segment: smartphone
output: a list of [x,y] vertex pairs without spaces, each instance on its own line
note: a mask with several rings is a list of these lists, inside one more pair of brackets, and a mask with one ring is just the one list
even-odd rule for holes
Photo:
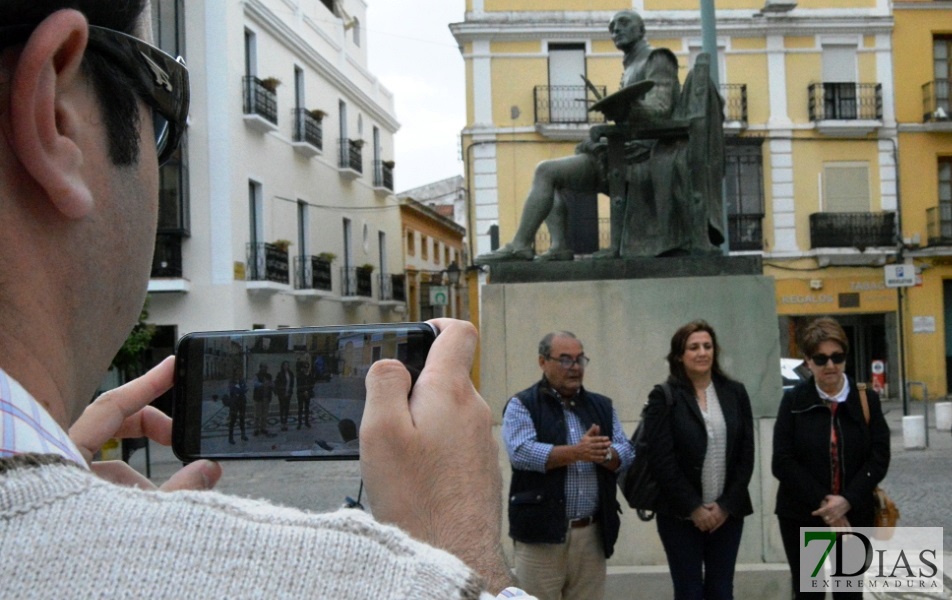
[[355,459],[359,457],[359,430],[366,398],[365,376],[373,361],[390,358],[402,361],[415,383],[439,330],[423,322],[335,326],[244,331],[197,332],[185,335],[177,342],[173,398],[173,452],[185,462],[201,459],[268,459],[313,460]]

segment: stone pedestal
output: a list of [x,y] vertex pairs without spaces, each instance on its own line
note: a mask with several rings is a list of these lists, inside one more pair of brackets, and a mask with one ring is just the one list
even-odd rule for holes
[[[580,261],[569,263],[503,265],[492,268],[488,283],[481,288],[481,392],[500,422],[504,403],[516,392],[536,382],[541,375],[537,360],[538,341],[549,331],[570,330],[580,339],[591,362],[586,370],[584,386],[612,398],[627,435],[633,433],[649,391],[668,376],[667,357],[671,337],[677,328],[694,319],[706,319],[715,329],[721,349],[718,362],[726,373],[745,384],[751,398],[755,420],[757,461],[750,491],[756,511],[746,522],[739,564],[785,563],[773,512],[776,483],[770,472],[772,429],[781,395],[778,322],[775,309],[774,279],[762,275],[759,259],[705,258]],[[667,563],[653,523],[643,524],[623,503],[622,532],[610,565],[623,570]],[[500,458],[507,490],[510,469],[504,449]]]

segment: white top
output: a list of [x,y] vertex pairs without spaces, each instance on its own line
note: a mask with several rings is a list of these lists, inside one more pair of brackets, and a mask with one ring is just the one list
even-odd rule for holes
[[712,381],[705,390],[707,410],[701,409],[707,435],[707,448],[702,469],[702,499],[705,504],[716,501],[723,491],[726,471],[726,424],[716,392]]

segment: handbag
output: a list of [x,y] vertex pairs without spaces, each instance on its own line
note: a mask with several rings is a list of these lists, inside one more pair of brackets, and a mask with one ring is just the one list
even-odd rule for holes
[[[899,510],[895,503],[887,494],[883,489],[878,486],[873,490],[874,510],[874,526],[878,528],[888,528],[888,530],[877,535],[877,539],[887,539],[891,538],[893,534],[892,529],[896,526],[900,516]],[[870,422],[870,414],[866,392],[866,384],[858,382],[857,386],[859,393],[865,421],[868,427]]]
[[[654,517],[654,510],[660,494],[660,486],[652,474],[649,463],[650,457],[649,437],[645,426],[647,403],[642,411],[640,423],[633,434],[630,441],[635,451],[635,458],[628,470],[619,476],[618,485],[629,506],[635,510],[639,519],[646,522],[651,521]],[[661,386],[665,396],[667,411],[673,403],[670,387],[665,381]]]

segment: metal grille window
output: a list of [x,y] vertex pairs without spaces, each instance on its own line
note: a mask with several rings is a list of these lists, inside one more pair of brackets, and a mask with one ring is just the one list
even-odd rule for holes
[[760,143],[752,144],[744,143],[725,145],[725,192],[728,209],[729,246],[731,250],[761,250],[763,246],[764,191],[763,186],[762,147]]

